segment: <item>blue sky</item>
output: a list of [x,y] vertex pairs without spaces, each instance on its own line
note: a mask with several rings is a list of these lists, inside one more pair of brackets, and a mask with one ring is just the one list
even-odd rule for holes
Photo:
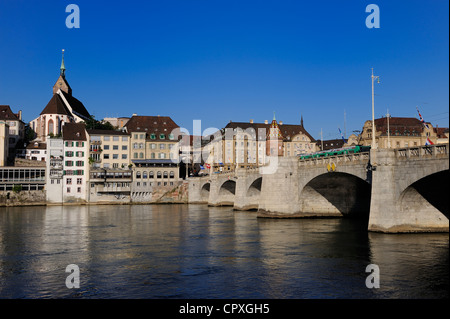
[[[57,81],[61,59],[61,49],[65,49],[66,76],[74,94],[98,120],[108,116],[154,115],[171,116],[177,124],[192,131],[193,120],[202,120],[202,129],[223,127],[230,121],[271,120],[275,110],[277,119],[289,124],[298,124],[302,115],[306,130],[318,140],[322,128],[324,139],[340,138],[338,128],[347,133],[361,129],[365,121],[371,119],[371,67],[382,80],[375,87],[375,115],[380,118],[389,110],[392,116],[417,117],[416,105],[426,120],[443,127],[449,127],[449,4],[447,0],[398,1],[394,0],[299,1],[195,0],[102,1],[72,0],[0,0],[0,104],[9,104],[16,113],[21,108],[25,122],[36,118],[51,98],[53,84]],[[66,28],[66,6],[73,3],[80,7],[80,29]],[[373,3],[380,7],[380,29],[366,28],[366,6]]]

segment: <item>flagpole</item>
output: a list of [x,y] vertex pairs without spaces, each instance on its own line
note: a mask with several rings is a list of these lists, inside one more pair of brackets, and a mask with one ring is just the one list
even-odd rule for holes
[[377,147],[375,139],[376,128],[375,128],[374,109],[374,81],[377,77],[379,84],[379,76],[374,76],[373,73],[373,67],[372,69],[372,73],[371,77],[372,81],[372,146],[371,144],[372,149],[376,149]]
[[388,142],[388,149],[392,148],[391,147],[390,140],[390,135],[389,120],[390,115],[388,109],[387,110],[387,115],[386,113],[387,119],[387,126]]

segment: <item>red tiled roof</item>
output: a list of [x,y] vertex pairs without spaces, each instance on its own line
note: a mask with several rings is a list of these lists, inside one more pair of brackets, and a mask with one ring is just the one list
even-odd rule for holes
[[20,120],[17,114],[13,113],[9,105],[0,105],[0,120],[19,121],[21,121]]
[[[169,140],[169,135],[175,130],[180,128],[170,117],[166,116],[132,116],[130,120],[124,125],[128,133],[139,132],[146,132],[146,139],[149,139],[152,134],[156,135],[154,140],[160,141],[163,140]],[[161,138],[160,134],[164,134],[165,138]],[[173,133],[178,136],[178,131],[177,134]],[[177,136],[174,138],[177,139]]]
[[63,127],[63,140],[80,141],[85,141],[87,140],[86,135],[85,124],[81,123],[65,123]]

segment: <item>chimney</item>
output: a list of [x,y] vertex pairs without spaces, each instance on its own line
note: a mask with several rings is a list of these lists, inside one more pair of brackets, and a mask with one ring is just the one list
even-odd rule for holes
[[19,120],[22,120],[22,112],[20,109],[18,112],[18,116]]
[[132,116],[137,116],[137,114],[135,113],[133,113]]
[[252,119],[250,119],[250,123],[253,124],[254,122],[254,120]]
[[268,120],[266,120],[265,119],[264,124],[268,124]]

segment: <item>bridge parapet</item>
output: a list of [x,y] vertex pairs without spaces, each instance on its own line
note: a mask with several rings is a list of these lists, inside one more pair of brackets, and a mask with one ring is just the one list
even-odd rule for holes
[[437,144],[435,145],[431,145],[415,147],[395,149],[395,157],[400,160],[406,160],[416,158],[439,157],[449,157],[449,144]]
[[326,166],[331,163],[348,164],[348,165],[357,164],[361,164],[361,162],[368,162],[370,158],[370,152],[360,152],[362,153],[344,154],[332,156],[304,159],[299,159],[299,166]]

